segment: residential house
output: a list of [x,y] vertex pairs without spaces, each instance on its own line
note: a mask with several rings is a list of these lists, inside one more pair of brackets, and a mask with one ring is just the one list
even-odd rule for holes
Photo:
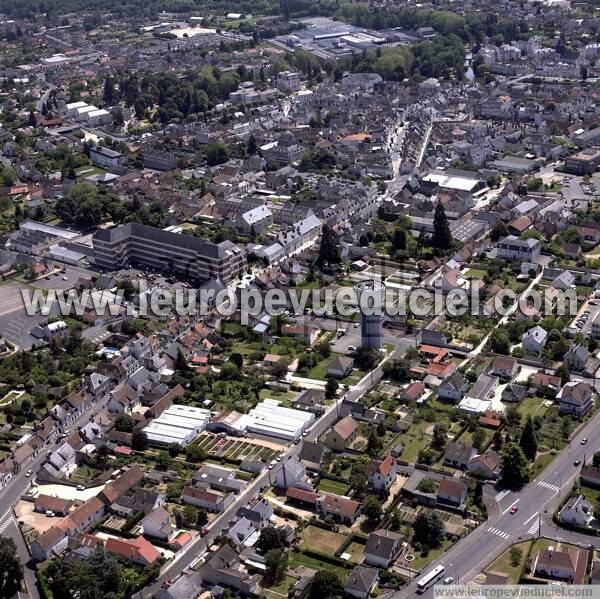
[[527,354],[532,354],[539,355],[547,342],[548,334],[541,326],[535,326],[524,333],[521,340],[523,348]]
[[260,530],[256,528],[255,523],[244,517],[240,517],[229,530],[227,533],[227,537],[231,540],[236,549],[240,551],[247,547],[252,547],[258,539],[260,535]]
[[583,584],[587,568],[588,554],[587,550],[569,546],[565,549],[558,549],[552,546],[540,551],[533,559],[533,567],[532,569],[536,576],[542,576],[557,580],[567,581],[573,584]]
[[345,378],[351,374],[354,363],[354,361],[352,358],[345,356],[337,356],[328,366],[327,371],[327,375],[336,378],[341,379]]
[[201,566],[199,572],[204,583],[210,585],[214,585],[229,588],[244,596],[253,595],[257,595],[259,591],[259,577],[256,575],[250,575],[246,569],[242,564],[237,553],[229,545],[225,544],[217,551],[209,556]]
[[207,489],[188,486],[183,488],[182,499],[184,503],[219,513],[225,510],[233,502],[235,497],[234,493],[225,493],[212,489]]
[[162,507],[157,507],[144,517],[141,522],[142,529],[144,535],[166,541],[170,540],[175,531],[171,523],[171,515],[167,510]]
[[564,271],[554,278],[550,286],[560,290],[565,291],[571,288],[575,283],[575,277],[569,270]]
[[572,414],[579,417],[583,416],[590,410],[593,405],[594,399],[594,392],[592,387],[589,383],[572,381],[566,383],[557,395],[557,399],[559,403],[559,412],[562,414]]
[[34,510],[37,512],[44,513],[48,511],[54,512],[55,515],[60,516],[67,516],[73,505],[73,500],[63,499],[58,497],[42,494],[36,496],[34,503]]
[[568,502],[564,505],[559,514],[559,518],[562,523],[575,525],[584,527],[589,526],[594,517],[594,509],[592,504],[581,494],[578,494],[571,497]]
[[155,599],[195,599],[201,595],[202,587],[202,579],[199,573],[192,570],[184,570],[166,589],[162,589],[154,595]]
[[483,454],[471,456],[467,464],[467,471],[472,475],[477,475],[489,480],[494,480],[499,476],[500,470],[500,465],[501,461],[500,457],[495,451],[488,449]]
[[466,500],[467,494],[467,488],[466,484],[458,480],[450,479],[445,479],[440,481],[437,493],[437,502],[441,505],[447,505],[458,508],[462,507]]
[[497,244],[497,258],[505,260],[518,260],[530,262],[535,260],[541,255],[541,244],[539,240],[532,238],[524,240],[511,235],[509,235]]
[[319,472],[323,463],[325,457],[330,451],[327,447],[320,443],[303,440],[299,456],[308,471]]
[[274,484],[277,488],[284,489],[297,486],[302,487],[304,479],[306,478],[306,467],[300,460],[299,456],[295,455],[286,461],[282,462],[275,472],[275,479]]
[[400,396],[401,401],[410,402],[418,401],[425,393],[425,385],[421,381],[417,381],[408,385],[402,392]]
[[149,566],[153,564],[161,558],[161,554],[148,540],[141,536],[134,539],[125,539],[113,537],[108,538],[105,545],[105,550],[108,552],[140,565],[145,566]]
[[367,564],[383,568],[388,568],[396,559],[402,550],[403,537],[401,534],[388,530],[380,529],[369,534],[364,552],[364,560]]
[[274,513],[274,511],[270,503],[264,498],[256,499],[256,502],[251,505],[247,505],[242,507],[237,510],[236,515],[241,518],[245,518],[254,523],[256,529],[259,530],[268,525]]
[[584,368],[591,355],[587,348],[578,343],[573,343],[563,358],[563,363],[571,370],[582,371]]
[[344,586],[344,593],[358,599],[367,599],[373,591],[379,579],[378,569],[357,565],[351,572]]
[[492,362],[488,370],[489,374],[496,376],[500,379],[501,382],[508,382],[514,378],[518,371],[518,364],[516,360],[510,357],[498,356]]
[[380,492],[388,489],[395,482],[397,471],[397,464],[395,459],[389,454],[384,460],[374,459],[370,461],[367,467],[367,477],[369,486],[375,490]]
[[463,399],[469,386],[468,380],[459,372],[455,371],[441,383],[438,389],[438,396],[440,399],[447,400],[454,402],[458,402]]
[[539,371],[532,376],[530,388],[532,392],[540,395],[548,396],[546,395],[554,396],[558,393],[561,387],[561,380],[559,376],[546,374],[546,373]]
[[318,337],[319,331],[318,329],[305,325],[283,325],[281,328],[281,332],[282,336],[288,336],[293,338],[300,343],[310,346],[312,346]]
[[472,445],[463,442],[459,440],[448,444],[443,458],[444,464],[456,468],[465,469],[470,460],[476,453],[476,452]]
[[145,475],[142,469],[136,464],[135,464],[120,474],[118,478],[107,484],[98,496],[102,501],[109,505],[115,502],[137,485],[143,480]]
[[334,451],[342,452],[351,447],[358,435],[358,425],[352,416],[348,415],[337,422],[329,432],[325,436],[325,445]]
[[501,396],[501,400],[505,402],[514,403],[520,403],[525,397],[527,393],[527,388],[524,386],[517,383],[509,383],[503,390]]
[[333,520],[347,525],[351,525],[355,522],[361,511],[361,504],[349,498],[327,493],[324,493],[317,498],[317,511],[324,517],[330,516]]

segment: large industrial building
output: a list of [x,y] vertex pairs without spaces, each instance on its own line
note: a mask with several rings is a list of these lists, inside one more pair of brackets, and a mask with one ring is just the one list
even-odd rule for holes
[[[361,295],[368,293],[378,298],[379,306],[374,306],[374,310],[360,311],[361,317],[361,347],[380,350],[381,349],[383,340],[383,315],[385,296],[385,285],[379,281],[371,280],[358,282],[355,286],[356,297],[359,302]],[[373,312],[371,315],[367,312]]]
[[186,447],[206,428],[211,416],[210,410],[185,405],[173,404],[147,426],[143,429],[147,436],[148,440],[151,444],[161,445],[167,445],[176,443],[182,447]]
[[315,419],[314,413],[297,410],[281,406],[279,401],[271,399],[265,399],[249,412],[247,416],[247,431],[258,434],[280,438],[290,442],[296,440],[301,437],[302,433],[309,428]]
[[178,274],[200,281],[218,278],[226,284],[237,277],[244,269],[246,261],[243,250],[228,240],[217,244],[190,235],[175,233],[158,228],[136,223],[128,223],[111,229],[101,229],[93,236],[94,260],[98,267],[113,270],[128,264],[139,264],[167,272]]

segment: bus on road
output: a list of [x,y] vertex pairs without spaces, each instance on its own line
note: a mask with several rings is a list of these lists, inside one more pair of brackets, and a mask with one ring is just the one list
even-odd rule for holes
[[437,566],[424,576],[417,582],[417,593],[420,594],[424,592],[429,588],[443,576],[445,569],[443,565]]

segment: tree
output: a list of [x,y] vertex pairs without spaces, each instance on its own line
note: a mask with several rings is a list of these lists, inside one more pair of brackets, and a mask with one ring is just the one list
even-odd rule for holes
[[493,352],[501,354],[508,355],[510,351],[510,340],[506,331],[498,328],[492,331],[489,338],[489,343],[490,347]]
[[18,555],[16,546],[12,538],[2,536],[0,539],[0,597],[11,597],[21,590],[21,581],[23,577],[23,566]]
[[243,366],[243,354],[233,352],[230,356],[229,361],[237,366],[240,370]]
[[381,503],[379,501],[376,497],[372,495],[368,495],[365,499],[363,503],[363,512],[367,518],[372,524],[376,524],[381,518],[383,512]]
[[288,553],[280,549],[272,549],[265,554],[265,567],[264,579],[267,584],[271,584],[279,582],[285,577],[288,565]]
[[144,451],[148,446],[148,439],[146,434],[143,430],[137,429],[132,433],[131,445],[134,450],[139,451]]
[[124,124],[124,117],[123,112],[121,108],[117,107],[112,113],[113,121],[113,125],[116,127],[122,127]]
[[381,439],[375,430],[371,429],[368,437],[367,446],[367,453],[371,456],[375,456],[379,455],[382,449],[383,444]]
[[329,376],[326,386],[325,391],[325,395],[326,399],[331,399],[335,398],[339,385],[335,379]]
[[196,509],[190,505],[185,505],[182,512],[182,519],[184,523],[188,526],[192,526],[195,524],[197,517]]
[[120,432],[132,433],[135,423],[134,419],[130,415],[125,413],[120,413],[117,417],[115,421],[115,429]]
[[215,166],[223,163],[227,161],[229,157],[229,149],[227,145],[221,142],[215,142],[209,144],[207,148],[206,154],[206,158],[208,166]]
[[206,510],[201,508],[197,510],[196,522],[196,526],[198,527],[202,527],[206,526],[207,523],[208,525],[208,515]]
[[249,155],[254,155],[258,152],[258,147],[256,139],[253,135],[250,135],[250,136],[247,143],[247,151]]
[[319,570],[314,576],[312,580],[309,597],[312,599],[329,599],[333,597],[341,596],[343,591],[343,586],[337,573],[325,570]]
[[28,119],[28,126],[32,127],[36,127],[37,123],[35,115],[33,111],[30,111]]
[[480,453],[486,440],[486,434],[482,427],[477,426],[472,434],[472,443],[475,449]]
[[510,549],[509,556],[510,562],[512,567],[516,567],[520,564],[523,554],[522,550],[519,548],[514,546]]
[[439,515],[435,511],[419,512],[413,524],[414,534],[413,540],[420,544],[430,548],[438,547],[442,542],[445,536],[445,525]]
[[563,385],[570,381],[570,372],[568,368],[565,364],[561,364],[555,371],[554,373],[555,375],[560,377],[561,381],[562,386]]
[[441,250],[445,250],[450,248],[452,242],[452,238],[445,210],[441,202],[438,202],[435,209],[433,223],[433,234],[431,240],[431,244],[433,247]]
[[104,83],[103,94],[103,99],[106,104],[112,104],[115,100],[115,88],[113,79],[109,76],[107,76]]
[[506,225],[502,222],[498,222],[492,229],[490,235],[490,239],[495,242],[499,240],[502,237],[506,236],[508,232]]
[[284,548],[287,545],[284,532],[280,529],[271,526],[267,526],[262,529],[257,543],[257,547],[261,552],[265,553],[271,550]]
[[318,262],[319,266],[321,267],[325,264],[334,264],[339,262],[339,257],[337,243],[333,232],[331,228],[328,224],[324,224],[322,228],[321,239]]
[[181,450],[181,446],[177,443],[172,443],[168,445],[167,450],[170,457],[173,458],[177,457]]
[[530,461],[534,461],[537,454],[537,449],[538,447],[535,429],[531,417],[528,417],[522,432],[520,439],[519,444],[526,458]]
[[448,430],[446,425],[441,423],[436,423],[434,426],[432,438],[431,445],[434,449],[439,450],[443,449],[446,445],[447,441],[447,436]]
[[198,445],[189,445],[186,449],[186,460],[190,462],[198,462],[206,460],[206,452]]
[[513,442],[505,443],[501,456],[501,483],[507,487],[514,488],[523,486],[529,479],[528,462],[520,446]]
[[376,364],[378,360],[379,355],[377,351],[371,348],[359,347],[356,352],[355,360],[357,365],[361,370],[365,371],[369,371],[374,369]]

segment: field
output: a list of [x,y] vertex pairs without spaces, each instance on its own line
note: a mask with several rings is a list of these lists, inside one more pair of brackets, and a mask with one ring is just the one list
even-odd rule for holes
[[521,550],[522,554],[518,564],[514,567],[511,563],[510,552],[510,548],[497,558],[486,570],[486,572],[493,571],[503,572],[509,575],[509,584],[517,584],[519,580],[519,576],[527,556],[531,542],[532,541],[527,541],[512,546]]
[[346,539],[345,535],[310,525],[303,530],[300,548],[327,553],[333,555]]
[[268,447],[253,444],[245,441],[230,439],[224,439],[211,435],[206,434],[200,436],[195,444],[202,448],[208,455],[215,457],[224,458],[232,460],[259,459],[269,461],[280,452]]
[[342,582],[345,582],[350,571],[342,566],[338,566],[315,558],[310,557],[300,552],[292,551],[291,550],[289,558],[289,567],[292,569],[302,566],[314,570],[314,571],[325,570],[336,573]]
[[346,484],[341,482],[328,479],[321,479],[321,480],[318,486],[318,490],[321,491],[339,495],[346,495],[350,488],[350,486]]

